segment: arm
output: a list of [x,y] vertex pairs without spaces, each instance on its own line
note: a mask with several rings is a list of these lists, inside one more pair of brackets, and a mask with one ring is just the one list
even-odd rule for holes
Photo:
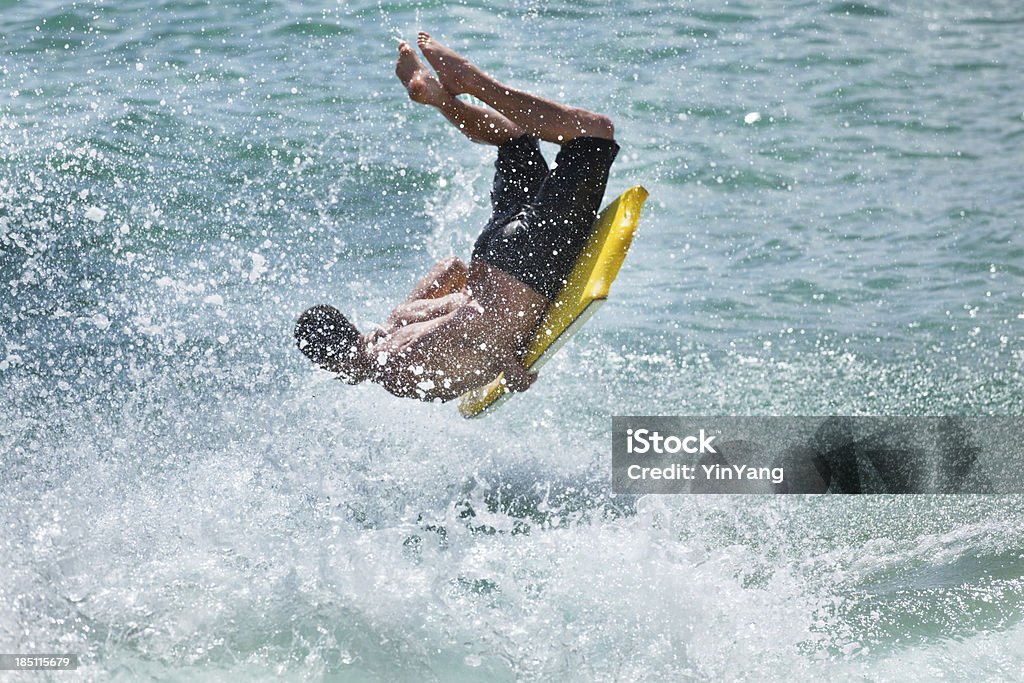
[[388,327],[399,327],[415,323],[439,319],[452,313],[468,303],[471,299],[464,293],[457,291],[446,295],[429,298],[409,299],[397,306],[390,314],[388,320]]
[[468,267],[457,257],[451,256],[440,261],[423,277],[417,282],[405,300],[406,303],[418,300],[439,298],[461,290],[465,287],[468,281]]

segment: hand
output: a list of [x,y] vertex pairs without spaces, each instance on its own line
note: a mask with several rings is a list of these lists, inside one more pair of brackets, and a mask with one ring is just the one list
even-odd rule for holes
[[538,371],[529,372],[517,364],[506,367],[503,372],[502,381],[507,391],[515,393],[524,392],[531,387],[538,377]]

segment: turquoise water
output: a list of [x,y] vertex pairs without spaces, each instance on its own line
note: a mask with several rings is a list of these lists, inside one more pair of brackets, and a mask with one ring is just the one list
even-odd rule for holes
[[[1019,496],[866,498],[612,497],[609,490],[610,416],[617,414],[1021,414],[1024,388],[1024,114],[1022,10],[1010,3],[904,5],[814,2],[767,8],[745,3],[631,3],[628,9],[581,2],[343,3],[27,3],[0,1],[0,639],[4,652],[79,652],[90,679],[325,678],[335,680],[799,680],[822,675],[848,680],[1014,679],[1024,667],[1024,517]],[[537,386],[484,421],[464,422],[452,407],[400,401],[373,386],[347,387],[314,370],[292,347],[291,325],[305,306],[330,301],[364,324],[380,320],[434,258],[467,252],[485,220],[493,150],[468,144],[434,112],[409,102],[392,74],[395,40],[428,29],[505,80],[612,116],[623,148],[612,172],[609,196],[639,182],[652,192],[632,253],[600,314],[543,372]]]

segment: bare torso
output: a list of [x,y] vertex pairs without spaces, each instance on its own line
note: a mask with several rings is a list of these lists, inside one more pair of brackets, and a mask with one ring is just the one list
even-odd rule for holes
[[437,266],[448,264],[444,274],[460,271],[449,280],[436,279],[428,286],[419,285],[405,302],[396,307],[383,327],[367,337],[368,350],[379,366],[376,380],[394,395],[446,401],[491,381],[500,372],[521,372],[521,357],[524,346],[537,325],[549,302],[539,293],[504,271],[477,260],[472,261],[467,274],[465,265],[454,258]]

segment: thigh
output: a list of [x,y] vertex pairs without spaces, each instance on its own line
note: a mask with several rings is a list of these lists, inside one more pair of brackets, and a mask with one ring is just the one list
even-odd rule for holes
[[530,201],[536,194],[549,173],[547,163],[540,151],[537,139],[524,135],[499,147],[491,193],[492,213],[492,223],[497,219],[507,218],[520,211],[524,204]]
[[540,185],[531,205],[539,215],[556,223],[566,221],[582,224],[587,230],[597,215],[606,188],[610,168],[620,148],[615,141],[602,138],[579,137],[562,146],[556,158],[555,166]]
[[533,251],[542,255],[547,291],[556,293],[563,286],[590,234],[605,192],[610,167],[619,148],[615,141],[598,138],[577,138],[563,147],[558,156],[555,166],[541,185],[529,208],[529,238]]

